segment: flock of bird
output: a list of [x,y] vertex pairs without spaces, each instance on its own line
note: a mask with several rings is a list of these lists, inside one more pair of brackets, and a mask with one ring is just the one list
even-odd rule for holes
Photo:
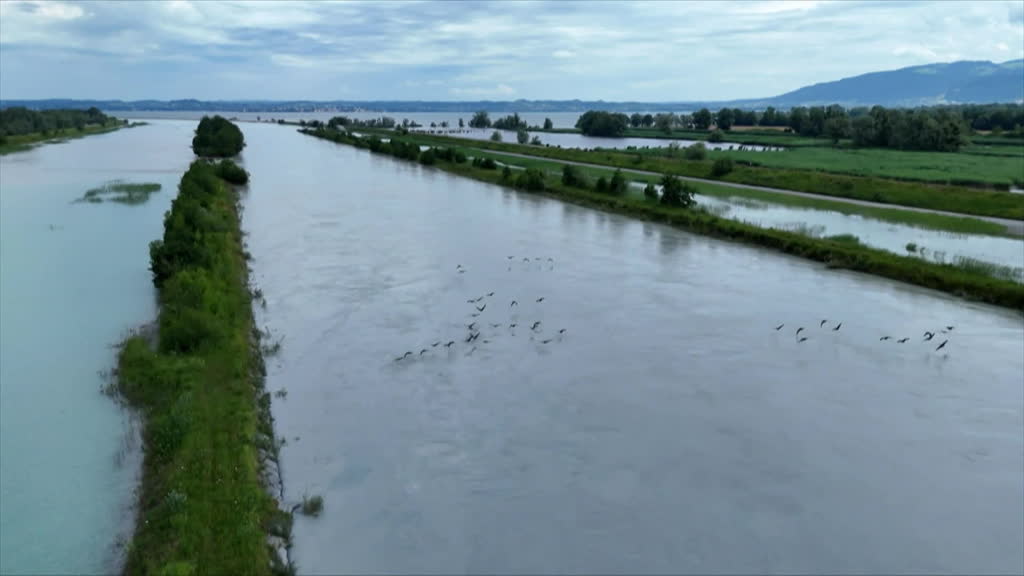
[[[798,344],[807,341],[809,337],[800,335],[807,329],[801,326],[796,329],[794,336]],[[928,331],[924,331],[922,342],[930,342],[936,337],[936,332]],[[954,330],[955,326],[949,325],[939,329],[939,333],[944,334],[949,334]],[[949,342],[949,338],[945,338],[935,349],[935,351],[943,350]],[[907,343],[912,337],[905,336],[894,341],[900,344]],[[832,327],[831,331],[836,332],[840,331],[843,322],[839,322]],[[889,341],[894,338],[890,335],[884,335],[879,338],[879,341]],[[819,329],[825,329],[828,319],[822,319],[819,324]],[[785,326],[785,322],[774,327],[774,331],[781,331]]]
[[[492,338],[502,335],[515,335],[520,325],[518,321],[520,305],[519,300],[511,299],[506,307],[495,299],[496,291],[491,291],[465,301],[472,306],[472,311],[467,314],[470,321],[466,325],[467,333],[457,340],[438,340],[416,352],[409,350],[402,355],[394,358],[396,363],[423,356],[440,347],[444,347],[449,354],[457,344],[472,345],[466,353],[467,357],[476,351],[479,344],[489,344]],[[536,340],[545,345],[562,339],[567,332],[567,328],[561,328],[546,338],[539,338],[545,334],[542,320],[535,320],[529,326],[530,340]],[[485,322],[490,329],[501,331],[492,332],[481,340],[483,326],[481,316],[489,310],[492,312],[503,307],[510,315],[506,322]],[[552,258],[524,258],[520,260],[525,266],[538,262],[541,269],[554,270],[554,262]],[[468,270],[459,263],[454,271],[459,274],[463,274]],[[534,304],[539,305],[545,302],[545,296],[540,296],[533,300]],[[508,268],[510,271],[516,256],[508,256]],[[525,323],[522,328],[526,328]]]

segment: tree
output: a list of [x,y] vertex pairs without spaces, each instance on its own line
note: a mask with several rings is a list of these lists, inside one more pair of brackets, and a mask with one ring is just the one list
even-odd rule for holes
[[709,134],[708,141],[715,143],[722,142],[724,139],[724,135],[721,130],[716,128]]
[[529,140],[529,133],[525,130],[521,129],[517,131],[517,142],[522,145],[528,144]]
[[660,113],[655,116],[655,125],[659,131],[666,134],[670,134],[672,130],[672,126],[674,125],[674,114],[668,113],[669,114]]
[[496,142],[501,142],[502,140],[502,134],[498,131],[494,131],[491,136],[489,140]]
[[662,192],[661,199],[661,204],[668,206],[679,207],[691,207],[695,202],[693,198],[694,190],[692,187],[685,184],[676,176],[671,174],[665,174],[661,181]]
[[542,143],[539,137],[535,135],[536,136],[533,136],[530,142],[531,145],[537,146],[541,146],[543,144]]
[[625,194],[628,185],[620,169],[616,169],[608,183],[608,193],[616,195],[621,195]]
[[630,123],[631,127],[635,128],[639,128],[642,124],[643,120],[643,116],[638,113],[633,113],[630,117]]
[[491,121],[487,112],[482,110],[474,113],[473,118],[469,121],[469,126],[473,128],[489,128],[491,125]]
[[544,122],[543,127],[545,130],[549,130],[553,129],[553,123],[551,119],[549,118],[545,118]]
[[459,129],[464,128],[464,122],[462,118],[459,118],[458,123]]
[[654,118],[650,113],[643,115],[642,121],[642,125],[649,128],[654,125]]
[[192,146],[195,154],[199,156],[218,157],[231,157],[240,153],[245,144],[242,132],[236,125],[219,115],[213,117],[203,116],[196,130],[196,134],[193,139]]
[[722,130],[728,131],[733,125],[735,118],[733,110],[728,108],[722,108],[716,116],[716,123],[718,128]]
[[875,121],[870,115],[868,116],[861,116],[853,120],[851,127],[851,135],[854,145],[861,147],[874,145],[876,140]]
[[618,137],[622,136],[628,125],[629,117],[621,113],[612,113],[605,111],[596,111],[592,110],[584,113],[577,121],[576,126],[584,135],[592,136],[613,137]]
[[604,176],[600,176],[596,182],[595,187],[595,191],[603,193],[607,192],[608,186],[608,181]]
[[807,123],[807,109],[803,107],[797,107],[790,110],[789,126],[795,133],[803,133],[805,126]]
[[711,112],[706,108],[703,108],[693,114],[693,119],[694,127],[698,129],[705,130],[709,128],[711,124],[712,118]]
[[838,144],[839,140],[849,136],[850,128],[850,123],[847,117],[845,116],[836,116],[829,118],[825,121],[824,132],[832,141],[833,145]]
[[644,189],[644,195],[645,199],[654,201],[658,200],[658,194],[657,189],[654,184],[648,182]]

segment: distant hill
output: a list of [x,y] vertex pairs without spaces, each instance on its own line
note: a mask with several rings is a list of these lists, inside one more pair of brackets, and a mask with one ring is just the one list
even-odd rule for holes
[[146,111],[282,112],[336,111],[341,113],[359,111],[406,112],[461,112],[484,110],[500,113],[523,112],[581,112],[593,109],[627,112],[643,111],[688,112],[704,107],[715,109],[726,106],[749,109],[762,109],[767,106],[782,108],[797,106],[839,104],[846,106],[875,105],[898,107],[961,103],[1024,102],[1024,59],[1001,63],[982,61],[962,61],[909,67],[896,70],[869,73],[839,80],[811,85],[778,96],[727,101],[618,102],[576,100],[454,101],[259,101],[142,100],[138,101],[57,99],[37,100],[2,100],[0,107],[18,106],[39,109],[96,107],[107,112]]
[[778,108],[800,105],[824,105],[836,103],[847,105],[917,106],[950,103],[974,103],[1019,102],[1024,100],[1024,59],[999,64],[986,61],[962,61],[909,67],[896,70],[870,73],[830,82],[815,84],[765,100]]

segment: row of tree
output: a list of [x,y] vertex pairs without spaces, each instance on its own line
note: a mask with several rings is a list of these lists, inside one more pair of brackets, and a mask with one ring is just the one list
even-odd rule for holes
[[93,107],[86,110],[75,109],[32,110],[22,107],[8,107],[0,110],[0,137],[22,135],[36,133],[47,135],[59,133],[71,129],[81,130],[90,125],[105,125],[118,122],[116,118],[104,114],[97,108]]

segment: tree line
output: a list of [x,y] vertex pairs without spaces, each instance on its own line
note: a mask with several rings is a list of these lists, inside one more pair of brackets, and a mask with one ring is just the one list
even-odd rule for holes
[[90,125],[105,125],[118,122],[118,119],[104,114],[97,108],[93,107],[85,110],[79,109],[71,109],[33,110],[23,107],[8,107],[0,110],[0,138],[37,133],[45,135],[56,134],[71,129],[81,130]]
[[240,153],[244,146],[244,137],[240,129],[235,124],[218,115],[212,117],[203,116],[196,130],[196,134],[193,139],[192,146],[195,154],[204,157],[219,157],[223,158],[235,156]]

